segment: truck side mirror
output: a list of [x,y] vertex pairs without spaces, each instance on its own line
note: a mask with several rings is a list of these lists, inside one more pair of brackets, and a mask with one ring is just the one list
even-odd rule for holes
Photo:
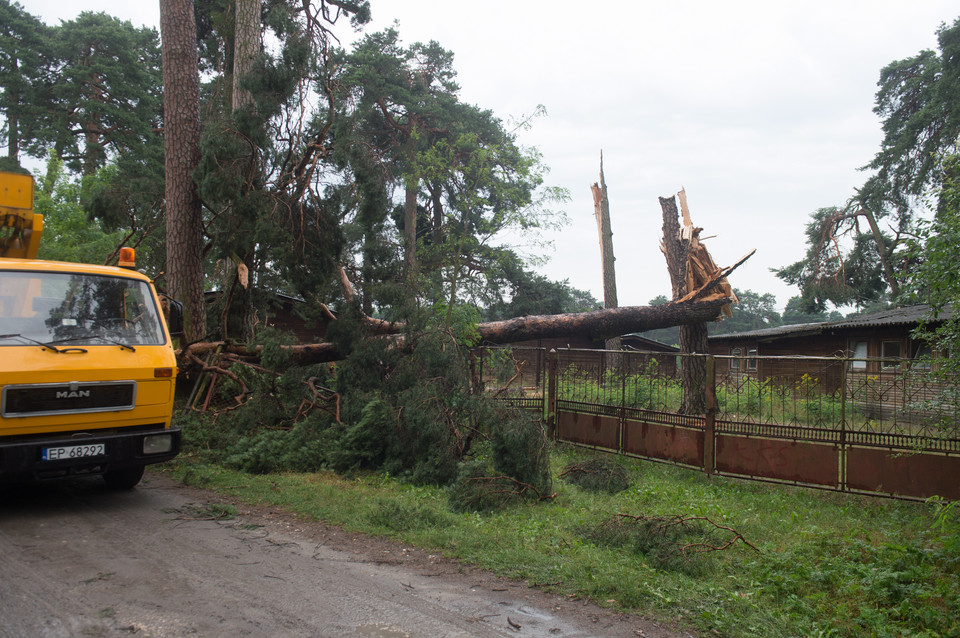
[[161,303],[167,324],[168,330],[171,336],[178,337],[183,335],[183,303],[165,295],[161,295]]

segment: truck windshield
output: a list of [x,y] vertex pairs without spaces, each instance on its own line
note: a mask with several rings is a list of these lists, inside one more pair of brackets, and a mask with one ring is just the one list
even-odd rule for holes
[[148,285],[137,279],[88,274],[14,271],[0,271],[0,347],[25,345],[19,337],[48,344],[67,343],[74,345],[100,345],[115,343],[127,346],[146,345],[162,345],[165,341],[160,316]]

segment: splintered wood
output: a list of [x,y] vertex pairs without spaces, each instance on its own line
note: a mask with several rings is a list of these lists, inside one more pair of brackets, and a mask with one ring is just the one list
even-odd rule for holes
[[[699,236],[703,229],[692,224],[685,191],[682,189],[678,194],[683,223],[679,233],[679,240],[687,244],[684,288],[682,292],[675,300],[682,302],[696,300],[716,300],[726,298],[737,305],[739,301],[727,280],[727,275],[752,256],[755,250],[749,253],[732,266],[722,269],[717,266],[706,248],[701,242]],[[722,306],[722,314],[727,317],[733,316],[730,304]],[[661,239],[660,249],[667,255],[667,248]]]

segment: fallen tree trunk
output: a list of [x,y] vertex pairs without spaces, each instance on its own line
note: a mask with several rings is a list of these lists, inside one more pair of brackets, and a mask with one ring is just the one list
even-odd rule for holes
[[[505,344],[546,338],[584,335],[596,340],[603,340],[609,337],[661,328],[716,320],[729,298],[679,302],[655,306],[634,306],[605,309],[592,312],[529,316],[479,324],[478,332],[484,344]],[[322,343],[285,346],[293,356],[293,365],[307,365],[341,360],[345,356],[332,343]],[[200,358],[217,349],[243,357],[259,358],[259,350],[221,342],[202,342],[189,345],[181,355]],[[399,347],[403,347],[403,335],[393,334],[370,338],[393,338]]]
[[601,340],[630,333],[639,332],[661,328],[716,320],[720,314],[722,306],[730,302],[726,298],[713,300],[676,303],[655,306],[632,306],[605,309],[591,312],[520,317],[507,320],[479,324],[478,330],[482,339],[488,343],[503,344],[536,339],[569,336],[587,336],[595,340]]

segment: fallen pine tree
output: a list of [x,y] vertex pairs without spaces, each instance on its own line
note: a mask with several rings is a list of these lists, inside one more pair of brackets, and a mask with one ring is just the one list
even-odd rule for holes
[[[482,344],[501,345],[537,339],[566,336],[586,336],[596,340],[602,340],[613,336],[662,328],[718,320],[724,305],[731,302],[726,296],[703,300],[680,301],[656,306],[631,306],[578,313],[527,316],[478,324],[477,332]],[[213,351],[225,352],[253,360],[259,359],[259,348],[219,341],[191,343],[180,351],[180,360],[186,366],[198,364],[203,357]],[[293,365],[307,365],[341,360],[346,356],[332,342],[283,346],[291,355]],[[393,339],[398,347],[402,348],[406,338],[403,325],[365,317],[364,324],[369,338]]]

